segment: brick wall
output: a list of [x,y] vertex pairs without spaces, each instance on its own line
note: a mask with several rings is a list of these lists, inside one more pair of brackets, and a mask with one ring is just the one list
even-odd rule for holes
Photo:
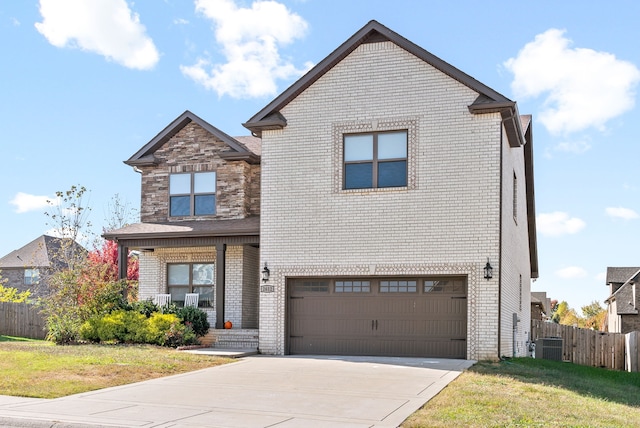
[[[500,356],[526,356],[528,352],[528,342],[531,323],[531,316],[530,269],[527,212],[525,171],[524,166],[524,147],[510,148],[505,132],[503,133],[503,159],[502,184],[503,206],[502,217],[503,224],[502,231],[502,258],[500,262],[501,298]],[[516,325],[515,338],[514,333],[513,316],[514,312],[520,321]],[[517,188],[514,193],[514,184]],[[514,205],[514,196],[517,200]]]
[[3,285],[6,287],[16,288],[19,292],[30,291],[30,298],[34,299],[38,297],[42,297],[47,295],[49,291],[48,286],[48,280],[49,270],[46,268],[39,268],[40,279],[37,284],[26,285],[24,282],[25,274],[25,268],[4,268],[0,270],[0,278],[7,281]]
[[[429,275],[446,274],[467,275],[469,288],[467,357],[473,359],[496,358],[498,353],[498,266],[493,279],[488,281],[481,277],[487,256],[498,265],[500,213],[500,114],[471,115],[467,109],[477,96],[475,92],[389,42],[362,45],[281,110],[288,122],[285,129],[263,132],[262,151],[261,260],[269,262],[275,293],[260,293],[260,348],[263,353],[282,354],[285,350],[285,278],[295,276],[334,275]],[[409,184],[407,189],[342,191],[342,133],[398,129],[409,129]]]
[[[185,247],[183,248],[159,248],[152,252],[141,252],[140,260],[139,300],[152,299],[157,293],[167,293],[166,281],[167,263],[214,262],[217,270],[216,247]],[[235,328],[243,328],[243,277],[246,263],[243,259],[245,251],[243,246],[229,246],[226,251],[225,290],[225,320],[231,320]],[[208,315],[208,320],[213,328],[216,322],[216,306],[214,293],[213,308],[202,308]],[[248,316],[258,317],[254,313]],[[257,312],[257,305],[252,309]],[[249,325],[247,328],[256,328]],[[255,257],[250,255],[251,260]]]
[[259,191],[260,181],[260,167],[248,164],[242,161],[229,162],[221,159],[218,154],[231,150],[226,144],[217,140],[209,133],[197,124],[192,122],[186,126],[154,153],[159,162],[157,166],[140,167],[142,171],[141,198],[141,222],[161,222],[169,220],[178,221],[183,218],[168,218],[169,198],[169,173],[215,171],[217,180],[216,197],[216,215],[197,217],[212,219],[220,218],[229,219],[242,218],[259,213],[260,195]]

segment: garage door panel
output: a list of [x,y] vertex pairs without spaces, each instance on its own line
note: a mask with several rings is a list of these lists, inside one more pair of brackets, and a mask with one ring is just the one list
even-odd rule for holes
[[[380,293],[376,279],[364,280],[371,285],[364,292],[346,292],[347,281],[341,280],[340,284],[346,287],[335,293],[332,280],[297,280],[294,287],[289,287],[289,353],[301,354],[371,355],[466,358],[467,306],[465,280],[459,278],[455,281],[433,281],[435,285],[455,283],[455,288],[438,287],[423,292],[421,280],[412,282],[418,286],[410,290],[391,292],[392,281],[387,281],[388,289]],[[313,293],[302,285],[314,284]]]

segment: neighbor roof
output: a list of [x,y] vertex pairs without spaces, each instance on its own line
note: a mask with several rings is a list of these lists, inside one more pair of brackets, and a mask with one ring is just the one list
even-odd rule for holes
[[[56,255],[61,249],[64,242],[70,241],[70,238],[60,238],[47,235],[41,235],[41,236],[22,247],[9,253],[0,259],[0,269],[5,268],[41,268],[52,267]],[[84,251],[87,251],[81,246],[75,242],[73,243]]]
[[607,267],[606,280],[606,284],[615,283],[624,283],[628,281],[631,277],[636,275],[640,269],[640,267]]
[[479,113],[500,112],[505,122],[505,126],[511,144],[515,146],[523,144],[523,136],[519,116],[515,102],[509,99],[405,38],[376,21],[372,20],[363,27],[301,78],[265,107],[243,124],[256,135],[260,137],[262,130],[280,129],[286,126],[286,119],[279,111],[363,43],[390,41],[478,93],[478,97],[468,109],[473,113]]
[[230,160],[245,160],[250,163],[260,163],[260,142],[259,138],[253,137],[241,137],[242,142],[228,135],[188,110],[187,110],[173,121],[129,159],[123,163],[133,166],[138,166],[155,165],[157,162],[154,153],[187,125],[192,122],[196,123],[215,137],[229,146],[232,150],[228,152],[221,154],[221,157]]

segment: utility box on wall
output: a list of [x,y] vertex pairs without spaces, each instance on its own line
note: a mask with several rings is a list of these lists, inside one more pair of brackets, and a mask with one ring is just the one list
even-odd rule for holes
[[548,359],[548,360],[563,361],[563,339],[559,337],[551,337],[547,338],[543,338],[536,340],[535,354],[535,358]]

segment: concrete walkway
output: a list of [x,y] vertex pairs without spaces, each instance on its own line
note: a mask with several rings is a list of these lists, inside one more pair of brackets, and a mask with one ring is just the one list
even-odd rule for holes
[[229,364],[188,373],[50,400],[0,396],[0,427],[75,427],[84,426],[153,427],[222,427],[226,428],[247,427],[341,427],[354,428],[377,427],[396,427],[473,363],[474,361],[414,358],[289,356],[285,357],[250,356]]

